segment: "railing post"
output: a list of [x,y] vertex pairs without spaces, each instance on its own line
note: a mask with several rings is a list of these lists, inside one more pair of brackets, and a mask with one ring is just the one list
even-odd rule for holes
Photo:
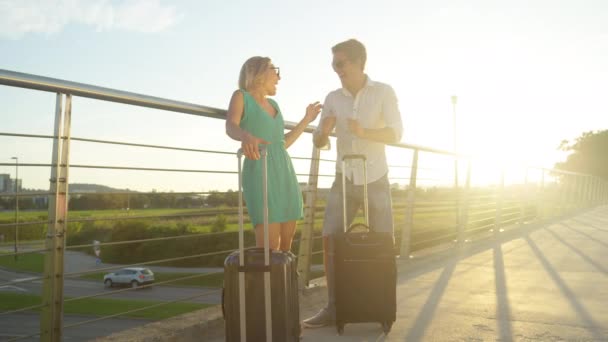
[[604,204],[603,203],[603,191],[604,185],[601,179],[598,179],[598,199],[597,197],[598,205]]
[[312,254],[315,218],[315,207],[317,195],[320,160],[320,149],[313,146],[309,177],[306,193],[306,208],[304,216],[304,223],[301,232],[299,245],[297,269],[299,273],[299,287],[302,289],[308,286],[310,278],[310,270]]
[[504,197],[504,186],[505,172],[504,167],[501,170],[500,182],[497,195],[496,208],[494,228],[494,234],[497,235],[500,231],[500,227],[502,223],[502,209]]
[[537,217],[539,220],[543,220],[545,216],[544,212],[545,210],[545,202],[544,198],[545,184],[545,169],[541,167],[540,171],[541,171],[539,188],[537,198]]
[[599,184],[597,184],[597,178],[592,176],[591,175],[591,180],[590,178],[589,183],[591,183],[591,188],[589,192],[589,198],[590,206],[595,206],[597,197],[597,189],[599,186]]
[[582,208],[583,207],[581,199],[581,193],[580,178],[577,174],[577,176],[572,176],[574,177],[572,194],[573,207],[576,209]]
[[462,195],[459,190],[458,162],[458,157],[454,155],[454,189],[456,206],[455,211],[455,226],[457,230],[457,237],[460,241],[460,235],[459,235],[461,224],[461,215],[462,215],[461,211],[462,199],[461,197]]
[[588,182],[587,177],[583,176],[579,176],[580,180],[580,198],[581,206],[585,209],[588,205],[588,196],[587,192]]
[[526,209],[529,201],[528,186],[528,177],[529,169],[526,165],[525,169],[524,182],[523,189],[520,200],[521,200],[520,209],[520,213],[519,224],[522,225],[524,224],[526,215]]
[[564,212],[564,208],[566,205],[566,192],[568,180],[568,175],[562,175],[559,190],[559,208],[558,212],[556,216],[561,217]]
[[56,101],[55,121],[50,186],[48,217],[48,225],[45,243],[47,251],[44,262],[44,277],[42,293],[42,299],[44,306],[41,313],[40,336],[40,341],[48,341],[57,342],[62,340],[63,320],[63,294],[64,252],[67,227],[68,203],[68,182],[71,112],[72,95],[65,95],[65,106],[62,110],[63,94],[57,94]]
[[471,169],[472,165],[470,159],[467,164],[467,171],[466,175],[465,186],[462,193],[461,202],[462,205],[461,208],[458,229],[458,242],[460,243],[465,242],[465,235],[466,227],[468,223],[469,205],[469,195],[470,187]]
[[409,260],[411,249],[411,234],[414,222],[413,217],[414,213],[415,199],[416,185],[418,162],[419,149],[415,149],[413,153],[413,157],[411,169],[410,181],[407,196],[406,205],[405,222],[402,233],[400,253],[402,261]]

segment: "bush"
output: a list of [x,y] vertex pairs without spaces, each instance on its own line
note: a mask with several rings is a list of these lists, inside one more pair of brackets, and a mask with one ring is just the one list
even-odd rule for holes
[[212,223],[211,228],[211,232],[217,233],[218,232],[222,232],[226,230],[227,228],[227,219],[225,215],[221,214],[219,214],[218,216],[217,214],[215,221]]

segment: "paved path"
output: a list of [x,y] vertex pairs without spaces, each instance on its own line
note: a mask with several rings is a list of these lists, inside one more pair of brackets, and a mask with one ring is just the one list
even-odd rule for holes
[[303,341],[608,341],[608,231],[608,205],[573,217],[544,226],[526,228],[516,234],[506,233],[499,239],[480,243],[476,242],[458,251],[453,251],[450,256],[413,269],[403,265],[398,286],[398,317],[390,334],[386,336],[382,334],[379,324],[351,324],[346,326],[344,335],[339,337],[333,327],[305,330]]

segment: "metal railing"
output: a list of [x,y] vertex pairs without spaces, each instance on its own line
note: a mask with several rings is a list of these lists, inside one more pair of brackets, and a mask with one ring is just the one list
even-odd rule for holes
[[[48,206],[47,218],[29,221],[0,222],[0,228],[14,228],[15,235],[5,234],[6,240],[15,240],[15,252],[1,254],[5,257],[45,252],[43,274],[26,280],[0,281],[0,286],[13,285],[36,281],[43,281],[41,304],[0,312],[0,317],[26,311],[41,309],[40,332],[26,336],[17,336],[14,341],[39,336],[42,341],[60,341],[66,329],[140,311],[155,309],[174,302],[187,301],[218,294],[220,290],[205,290],[195,295],[67,325],[63,321],[65,303],[107,296],[134,290],[130,288],[99,292],[78,297],[64,298],[64,280],[114,269],[118,266],[99,267],[77,272],[65,272],[65,251],[162,243],[166,244],[209,237],[230,236],[234,232],[185,232],[171,236],[134,238],[126,240],[68,244],[66,238],[70,225],[94,222],[113,223],[140,220],[162,220],[237,215],[234,208],[201,210],[194,212],[147,215],[111,215],[100,217],[69,216],[69,196],[92,194],[69,192],[70,169],[95,169],[146,172],[236,174],[235,170],[213,170],[131,166],[71,164],[70,149],[72,141],[146,149],[177,151],[201,154],[232,155],[234,152],[78,137],[71,137],[72,97],[81,97],[156,109],[214,119],[225,119],[225,110],[116,90],[0,69],[0,85],[56,93],[54,134],[46,135],[0,132],[0,137],[52,140],[53,144],[51,164],[19,163],[21,167],[50,169],[49,192],[0,193],[0,197],[46,196]],[[457,246],[480,236],[497,235],[506,229],[537,220],[556,217],[608,202],[608,183],[592,176],[556,170],[536,169],[523,166],[525,177],[519,184],[505,184],[505,172],[501,171],[492,185],[475,186],[471,176],[475,160],[468,156],[426,147],[400,143],[392,144],[390,148],[399,150],[401,155],[411,154],[411,159],[400,158],[398,165],[391,165],[390,179],[401,186],[393,190],[393,208],[395,224],[395,237],[402,261],[414,257],[416,251],[441,244]],[[296,240],[301,286],[306,286],[312,276],[311,265],[320,262],[322,213],[326,191],[319,188],[319,177],[334,177],[320,172],[324,163],[335,163],[334,159],[323,156],[328,153],[312,147],[311,158],[292,157],[309,162],[309,171],[299,171],[298,175],[309,177],[304,187],[305,211]],[[128,263],[119,267],[166,264],[195,260],[205,257],[226,255],[235,249],[230,248]],[[18,230],[45,225],[44,248],[17,251]],[[453,162],[446,169],[422,162],[420,156],[440,156],[451,163],[457,159],[461,169],[453,170]],[[222,271],[189,275],[148,285],[154,287],[187,280],[210,277]],[[208,192],[153,193],[153,194],[207,196]],[[535,180],[527,175],[534,170],[540,175]],[[135,194],[124,191],[111,194],[130,196]],[[466,179],[454,182],[454,173]],[[14,163],[0,163],[0,166],[12,166]],[[305,131],[310,133],[315,127],[308,127]]]

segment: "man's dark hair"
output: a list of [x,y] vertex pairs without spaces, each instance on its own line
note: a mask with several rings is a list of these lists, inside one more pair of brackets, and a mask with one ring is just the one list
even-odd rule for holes
[[332,53],[340,52],[344,52],[348,58],[351,62],[360,61],[363,69],[365,68],[366,58],[367,58],[366,49],[362,43],[355,39],[350,39],[343,42],[339,43],[332,47]]

